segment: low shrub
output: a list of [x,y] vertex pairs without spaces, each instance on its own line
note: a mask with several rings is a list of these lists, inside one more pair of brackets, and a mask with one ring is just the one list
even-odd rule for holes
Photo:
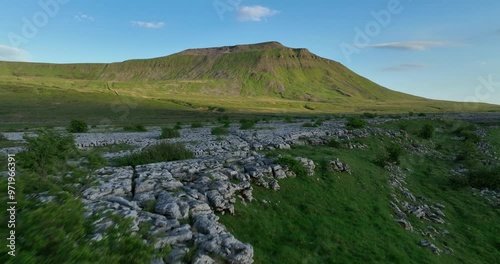
[[404,153],[404,149],[400,146],[394,143],[392,143],[386,146],[385,145],[384,151],[376,156],[375,161],[374,163],[382,167],[383,167],[388,164],[394,164],[399,165],[400,163],[400,156]]
[[304,104],[304,108],[308,110],[311,110],[312,111],[316,109],[310,105],[306,104],[305,106]]
[[194,122],[192,123],[191,124],[191,128],[199,128],[203,127],[203,124],[200,122]]
[[314,124],[315,127],[319,127],[319,126],[323,125],[323,121],[319,120],[317,120]]
[[220,122],[223,123],[230,120],[229,116],[227,115],[223,115],[221,116],[220,116],[216,119]]
[[162,128],[162,132],[160,136],[160,139],[165,139],[176,138],[180,137],[180,134],[178,130],[170,128]]
[[333,138],[330,138],[327,143],[327,146],[335,148],[341,148],[341,141],[340,143],[337,139]]
[[152,163],[172,161],[189,159],[194,157],[194,155],[191,151],[187,150],[183,144],[179,143],[173,143],[163,142],[158,144],[147,147],[140,152],[136,153],[126,156],[114,159],[113,162],[116,166],[133,166]]
[[26,150],[18,154],[19,158],[19,166],[42,175],[45,176],[49,174],[57,173],[67,166],[67,159],[76,157],[79,152],[75,145],[73,136],[68,134],[64,134],[51,130],[41,130],[36,132],[34,137],[24,136],[26,143]]
[[421,129],[419,134],[421,138],[426,139],[430,139],[434,136],[435,130],[434,126],[431,124],[425,124]]
[[244,130],[249,129],[253,129],[255,125],[255,121],[253,120],[249,120],[244,119],[240,120],[240,129]]
[[315,127],[315,125],[314,124],[310,122],[307,122],[303,124],[302,127]]
[[355,129],[359,129],[363,128],[367,126],[367,122],[363,119],[359,117],[348,117],[347,120],[346,124],[346,128],[350,130]]
[[198,128],[203,127],[203,124],[200,122],[194,122],[192,123],[191,124],[191,128]]
[[469,171],[467,177],[468,185],[472,187],[481,189],[483,188],[487,188],[492,190],[496,190],[500,189],[500,166],[491,167],[487,166],[483,166],[483,167]]
[[88,131],[88,126],[86,122],[81,120],[72,120],[70,123],[69,127],[67,129],[68,132],[73,133],[84,133]]
[[289,170],[293,171],[297,176],[307,176],[307,174],[308,174],[306,169],[301,162],[290,156],[283,156],[279,158],[278,157],[277,163],[281,165],[287,166]]
[[364,112],[362,116],[365,118],[369,118],[372,119],[377,117],[377,114],[375,113]]
[[223,127],[216,127],[211,129],[211,134],[214,135],[218,136],[223,135],[228,135],[229,133],[227,129]]
[[182,129],[182,123],[180,122],[176,122],[176,123],[173,128],[173,129],[177,130]]
[[144,127],[145,126],[141,124],[137,124],[133,126],[126,126],[122,129],[125,131],[130,132],[145,132],[149,131]]

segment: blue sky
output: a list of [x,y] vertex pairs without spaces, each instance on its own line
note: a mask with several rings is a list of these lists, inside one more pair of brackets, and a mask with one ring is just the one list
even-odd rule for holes
[[0,0],[0,60],[9,60],[64,63],[71,62],[113,62],[136,58],[160,57],[191,48],[254,43],[274,40],[290,47],[303,47],[320,56],[340,62],[356,72],[390,89],[435,99],[486,102],[500,104],[500,0],[471,1],[467,0],[347,0],[325,1],[269,0],[265,1],[247,0],[210,0],[170,1],[153,0],[131,1],[63,0],[14,1]]

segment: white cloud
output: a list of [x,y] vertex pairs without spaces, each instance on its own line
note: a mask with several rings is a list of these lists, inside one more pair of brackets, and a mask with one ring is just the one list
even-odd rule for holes
[[88,15],[81,12],[78,15],[74,16],[74,19],[81,22],[83,21],[87,21],[92,22],[96,20],[91,16]]
[[164,22],[154,22],[136,21],[131,21],[131,23],[132,25],[146,28],[152,28],[157,29],[162,28],[166,25],[165,24]]
[[423,51],[431,48],[438,47],[454,46],[455,44],[447,42],[429,41],[410,41],[408,42],[395,42],[375,44],[361,45],[356,45],[359,47],[365,47],[382,48],[389,49],[410,50]]
[[417,69],[429,67],[425,64],[402,64],[398,65],[384,68],[381,70],[386,71],[399,71],[397,72],[413,70]]
[[28,59],[28,53],[24,50],[9,46],[0,45],[0,60],[5,61],[27,61]]
[[255,6],[243,6],[238,9],[238,19],[241,21],[250,21],[257,22],[262,21],[262,20],[277,14],[280,12],[269,8],[257,5]]

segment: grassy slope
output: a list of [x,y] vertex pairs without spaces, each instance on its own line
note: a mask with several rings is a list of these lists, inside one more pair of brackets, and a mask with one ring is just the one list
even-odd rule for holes
[[[305,113],[366,112],[370,111],[387,112],[438,112],[499,111],[500,107],[486,104],[466,104],[423,99],[384,88],[356,74],[337,62],[321,58],[304,49],[289,49],[278,43],[265,43],[255,45],[189,50],[166,57],[107,64],[56,64],[0,62],[0,84],[1,122],[29,122],[51,120],[53,116],[66,120],[72,118],[103,119],[123,116],[118,109],[110,106],[130,103],[136,106],[125,119],[153,121],[201,114],[219,109],[234,113]],[[161,115],[163,111],[170,111],[168,118]]]
[[[240,239],[254,245],[257,263],[457,263],[494,263],[499,254],[498,247],[500,241],[497,235],[500,231],[498,224],[500,213],[498,209],[487,204],[484,198],[476,196],[468,189],[454,189],[450,187],[449,176],[450,162],[432,156],[409,154],[403,156],[401,167],[410,169],[407,179],[409,189],[417,196],[421,195],[435,202],[444,203],[447,225],[438,225],[409,216],[412,226],[425,230],[428,225],[449,230],[451,235],[430,240],[440,246],[445,243],[456,252],[435,257],[429,249],[420,247],[418,243],[424,236],[405,231],[393,221],[392,212],[389,203],[388,173],[371,162],[388,139],[371,138],[361,140],[370,146],[369,150],[355,150],[334,149],[327,147],[298,147],[281,153],[311,158],[318,163],[325,159],[329,160],[337,157],[351,165],[354,174],[333,174],[317,168],[317,176],[308,178],[287,179],[280,182],[281,189],[278,193],[255,186],[254,196],[258,200],[246,205],[238,204],[236,208],[236,216],[222,216],[222,222]],[[413,137],[420,144],[431,146],[438,143],[450,142],[451,134],[439,133],[434,141],[426,141]],[[410,133],[416,133],[423,124],[416,121],[409,126]],[[262,199],[269,200],[271,204],[261,203]],[[452,149],[443,149],[449,156]],[[439,127],[442,123],[434,122]]]

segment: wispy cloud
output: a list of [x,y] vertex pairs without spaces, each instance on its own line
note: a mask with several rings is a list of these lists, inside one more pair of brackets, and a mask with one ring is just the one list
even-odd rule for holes
[[157,29],[162,28],[166,25],[165,24],[164,22],[155,22],[137,21],[131,21],[131,24],[135,26],[146,28]]
[[407,42],[397,42],[383,43],[375,44],[361,45],[357,45],[357,46],[362,48],[364,47],[368,47],[388,49],[409,50],[419,51],[423,51],[427,50],[431,48],[440,47],[447,47],[456,45],[456,44],[448,42],[430,41],[411,41]]
[[384,69],[381,70],[386,71],[397,71],[395,72],[408,71],[428,67],[428,65],[424,64],[401,64],[399,65],[382,68]]
[[27,61],[28,59],[28,53],[25,51],[21,49],[16,48],[9,46],[0,45],[0,60],[5,61]]
[[91,16],[88,15],[81,12],[79,14],[74,16],[74,19],[80,22],[85,21],[87,21],[92,22],[96,20]]
[[241,21],[247,22],[245,21],[259,22],[266,19],[267,18],[275,15],[279,13],[279,11],[270,9],[271,8],[268,8],[263,6],[257,5],[255,6],[243,6],[238,8],[238,19]]

